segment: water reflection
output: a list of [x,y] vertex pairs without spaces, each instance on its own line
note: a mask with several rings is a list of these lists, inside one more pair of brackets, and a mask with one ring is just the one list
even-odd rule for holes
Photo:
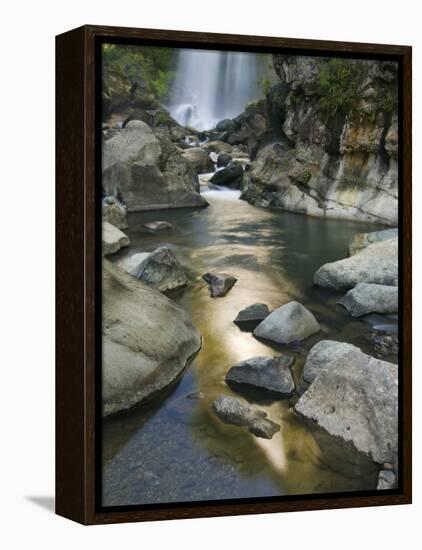
[[[336,302],[337,295],[312,286],[313,274],[320,264],[343,257],[353,235],[359,232],[375,230],[374,226],[342,221],[327,221],[294,214],[255,208],[238,199],[238,192],[208,192],[209,208],[201,210],[186,209],[131,214],[129,219],[131,251],[123,250],[112,258],[118,262],[133,253],[149,252],[162,245],[171,246],[188,274],[189,286],[171,297],[189,312],[203,337],[203,349],[180,382],[163,401],[104,422],[104,452],[103,501],[107,505],[235,498],[367,489],[375,487],[377,471],[370,461],[311,428],[293,414],[289,400],[258,402],[272,420],[280,424],[281,430],[270,440],[257,439],[245,429],[224,424],[210,411],[211,402],[221,393],[234,395],[223,379],[232,364],[256,355],[274,356],[281,350],[294,356],[293,374],[298,385],[307,351],[317,340],[328,337],[362,345],[362,337],[368,330],[367,320],[352,320]],[[320,333],[297,345],[272,347],[238,328],[232,321],[240,310],[255,302],[264,302],[272,309],[297,298],[317,316],[322,328]],[[224,271],[236,276],[239,280],[226,297],[211,299],[202,275],[208,271]],[[168,221],[174,226],[170,232],[154,234],[143,227],[144,223],[158,219]]]

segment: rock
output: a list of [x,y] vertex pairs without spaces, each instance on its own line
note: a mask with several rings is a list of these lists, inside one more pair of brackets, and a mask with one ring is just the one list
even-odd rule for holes
[[288,344],[295,341],[301,341],[320,330],[320,326],[311,312],[298,302],[292,301],[280,307],[274,311],[268,316],[257,326],[253,332],[254,337],[262,338],[282,344]]
[[247,307],[239,312],[234,322],[240,328],[244,330],[252,330],[270,314],[270,312],[267,305],[262,303],[256,303]]
[[387,240],[398,237],[398,229],[396,228],[389,229],[367,233],[360,233],[355,235],[349,246],[349,252],[350,256],[351,256],[362,250],[372,243]]
[[361,351],[357,347],[347,343],[340,342],[329,340],[321,340],[312,347],[307,356],[302,375],[303,379],[306,383],[311,384],[317,377],[333,360],[338,359],[346,355],[352,350]]
[[381,470],[379,474],[378,484],[377,486],[377,490],[386,490],[393,489],[397,488],[397,484],[396,477],[393,471],[389,470]]
[[212,172],[214,169],[214,165],[208,153],[204,149],[197,147],[192,147],[185,149],[182,154],[183,158],[184,158],[193,165],[195,169],[198,174]]
[[153,221],[155,222],[151,222],[144,224],[144,228],[145,227],[150,230],[155,232],[159,231],[168,230],[172,228],[171,224],[165,221]]
[[207,273],[203,275],[203,279],[209,284],[211,292],[211,297],[216,297],[223,296],[233,287],[237,280],[234,276],[224,273],[220,273],[216,274],[212,273]]
[[217,131],[222,132],[231,132],[235,130],[236,126],[236,124],[230,119],[225,119],[217,123],[216,127]]
[[382,330],[377,330],[370,333],[367,338],[369,342],[373,345],[375,352],[375,356],[382,357],[389,356],[398,354],[398,338],[394,335]]
[[325,264],[317,270],[314,276],[314,284],[329,288],[333,288],[340,289],[353,287],[362,282],[384,285],[390,285],[397,286],[398,272],[398,238],[371,244],[358,253],[349,258],[330,263]]
[[103,283],[102,287],[103,297],[102,311],[103,319],[102,407],[104,417],[119,412],[150,399],[176,381],[201,346],[201,337],[184,310],[162,294],[138,281],[105,259],[102,264]]
[[346,308],[349,313],[354,317],[359,317],[371,313],[396,313],[398,310],[398,288],[390,286],[375,284],[363,283],[359,283],[337,302]]
[[215,141],[210,141],[203,144],[202,148],[209,152],[222,153],[228,153],[232,150],[232,146],[231,145],[227,143],[222,141],[214,140]]
[[121,198],[129,212],[147,210],[185,207],[208,206],[207,202],[199,193],[199,183],[196,171],[192,164],[185,159],[171,140],[164,135],[159,134],[155,135],[149,126],[143,122],[133,120],[109,139],[103,140],[103,150],[102,183],[104,193]]
[[286,355],[281,355],[277,357],[254,357],[236,364],[227,373],[225,379],[229,386],[234,390],[251,389],[258,390],[274,398],[290,398],[295,389],[295,385],[290,368],[294,362],[294,358]]
[[368,455],[376,462],[380,464],[387,462],[397,465],[398,455],[398,370],[396,365],[373,358],[357,350],[352,351],[330,362],[329,368],[324,368],[308,389],[301,397],[294,407],[297,413],[310,421],[314,422],[331,434],[353,444],[357,450]]
[[218,155],[217,160],[217,167],[219,168],[228,166],[232,160],[232,156],[228,154],[224,153],[222,153]]
[[215,413],[224,423],[247,427],[250,432],[256,436],[262,438],[271,439],[275,433],[280,430],[280,426],[268,419],[265,412],[250,406],[238,399],[227,396],[221,395],[214,401],[212,406]]
[[116,197],[112,196],[102,198],[102,220],[108,222],[113,225],[119,229],[127,229],[128,226],[127,221],[127,213],[126,209],[120,201]]
[[130,243],[129,238],[121,231],[110,223],[105,220],[102,224],[102,251],[105,256],[115,253],[121,248],[129,245]]
[[210,182],[217,185],[227,186],[233,188],[240,189],[243,179],[243,167],[239,164],[231,164],[226,167],[216,171],[210,179]]
[[152,287],[162,292],[166,292],[186,286],[188,282],[187,276],[182,269],[180,264],[173,252],[167,247],[160,247],[150,254],[140,262],[138,266],[131,269],[130,273],[147,285]]

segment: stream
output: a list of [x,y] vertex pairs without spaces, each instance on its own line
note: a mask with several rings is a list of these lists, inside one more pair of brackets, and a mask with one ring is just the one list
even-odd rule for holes
[[[375,489],[379,470],[370,460],[300,420],[292,411],[293,400],[263,401],[257,396],[249,396],[250,401],[266,411],[270,419],[280,424],[281,430],[270,440],[258,439],[244,428],[223,424],[211,410],[212,401],[220,394],[234,395],[223,379],[229,368],[239,361],[258,355],[274,356],[281,352],[294,356],[293,374],[299,386],[306,353],[317,341],[329,338],[358,345],[364,352],[373,353],[365,337],[371,327],[380,326],[385,330],[396,331],[396,319],[392,316],[369,316],[360,320],[351,318],[336,301],[341,295],[312,285],[313,274],[322,264],[346,257],[349,242],[356,233],[379,230],[378,226],[341,220],[327,220],[286,212],[254,207],[239,199],[239,191],[202,191],[210,206],[204,209],[181,209],[133,213],[128,215],[130,249],[122,250],[111,258],[117,263],[129,254],[149,252],[164,244],[172,249],[188,275],[189,286],[169,296],[188,311],[203,338],[203,347],[177,384],[160,400],[106,420],[103,424],[103,506],[111,506],[262,497]],[[321,332],[298,344],[274,347],[258,341],[248,332],[242,332],[233,322],[239,311],[255,302],[264,302],[273,310],[294,298],[312,311],[321,325]],[[233,274],[239,280],[228,294],[221,298],[210,298],[208,286],[201,277],[207,271]],[[154,234],[142,226],[145,222],[163,220],[172,223],[172,230]]]

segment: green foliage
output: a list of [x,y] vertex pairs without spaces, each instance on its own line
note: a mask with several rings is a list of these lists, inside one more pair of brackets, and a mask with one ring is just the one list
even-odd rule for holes
[[267,77],[262,77],[259,81],[259,86],[261,89],[264,96],[267,96],[269,93],[272,85],[271,80]]
[[152,94],[159,99],[163,99],[169,91],[175,73],[172,69],[174,64],[173,49],[161,47],[141,46],[110,44],[103,44],[103,69],[106,79],[108,74],[112,74],[127,79],[129,83],[136,82],[142,85],[147,92]]
[[376,106],[378,110],[383,112],[390,113],[394,111],[397,107],[397,99],[390,90],[386,90],[381,94],[377,94],[376,101]]
[[358,88],[361,75],[361,65],[357,62],[349,60],[337,58],[332,58],[323,65],[319,73],[317,80],[317,92],[320,96],[319,103],[320,109],[326,120],[333,118],[336,114],[340,113],[344,114],[355,107],[359,98],[358,95]]

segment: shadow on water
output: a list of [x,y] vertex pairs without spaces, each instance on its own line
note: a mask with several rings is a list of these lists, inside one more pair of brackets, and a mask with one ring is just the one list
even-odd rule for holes
[[[217,191],[208,197],[211,204],[206,210],[183,209],[130,214],[128,235],[132,246],[111,257],[116,263],[129,254],[152,251],[159,246],[170,246],[187,272],[190,285],[170,297],[189,312],[203,339],[203,348],[179,382],[164,399],[103,422],[103,504],[110,505],[175,502],[373,489],[376,485],[376,469],[370,460],[304,422],[292,412],[292,400],[258,400],[249,394],[247,399],[266,412],[269,418],[280,425],[280,431],[270,440],[258,439],[245,429],[222,423],[211,410],[212,403],[219,394],[236,395],[225,382],[225,374],[235,363],[258,355],[273,356],[283,352],[296,357],[292,370],[296,385],[300,385],[304,361],[309,350],[318,340],[328,338],[362,345],[362,338],[368,332],[369,320],[353,320],[336,302],[340,296],[312,286],[313,273],[324,263],[344,257],[348,244],[356,233],[378,229],[372,225],[314,218],[283,212],[256,208]],[[314,313],[321,325],[319,333],[297,344],[280,346],[254,338],[250,332],[240,330],[233,322],[240,310],[256,302],[266,303],[272,310],[293,299],[299,300]],[[238,281],[225,297],[212,299],[202,275],[208,271],[225,271],[237,277]],[[151,234],[142,224],[155,220],[163,220],[172,223],[172,231]]]

